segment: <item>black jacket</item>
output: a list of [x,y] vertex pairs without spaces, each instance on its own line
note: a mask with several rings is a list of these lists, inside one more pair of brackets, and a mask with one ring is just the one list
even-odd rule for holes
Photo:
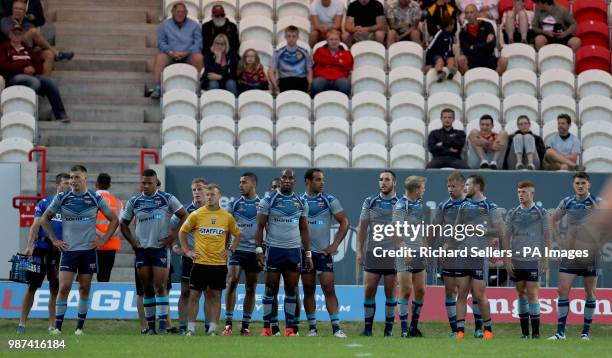
[[237,54],[240,47],[238,30],[236,25],[227,19],[225,25],[221,27],[215,27],[212,19],[202,25],[202,29],[203,47],[202,51],[204,55],[205,54],[209,53],[213,43],[215,37],[219,34],[225,34],[228,38],[230,46],[229,51],[233,51]]
[[222,75],[222,79],[221,82],[224,82],[230,79],[236,79],[236,75],[238,59],[234,52],[229,52],[226,56],[227,65],[222,66],[216,62],[214,54],[211,52],[207,53],[204,57],[205,67],[205,71],[201,78],[201,82],[202,88],[207,88],[208,83],[207,74],[212,73]]
[[[461,130],[451,129],[449,132],[441,128],[431,132],[428,137],[428,150],[432,153],[434,157],[447,156],[453,157],[461,159],[462,150],[465,144],[466,138],[465,132]],[[450,152],[451,147],[457,150],[457,152]],[[444,143],[440,147],[435,144],[440,142]]]
[[[541,164],[542,164],[546,149],[544,143],[543,139],[539,136],[534,134],[530,131],[527,133],[530,134],[534,137],[536,149]],[[518,129],[515,133],[509,136],[508,141],[507,149],[504,158],[503,165],[503,169],[508,169],[508,158],[509,154],[513,147],[513,139],[516,134],[521,133]]]
[[466,26],[462,29],[459,35],[461,50],[464,55],[468,57],[480,57],[489,58],[494,56],[494,52],[496,45],[496,40],[487,43],[487,37],[491,34],[495,36],[495,33],[492,25],[485,21],[479,21],[479,26],[477,36],[475,37],[468,32]]

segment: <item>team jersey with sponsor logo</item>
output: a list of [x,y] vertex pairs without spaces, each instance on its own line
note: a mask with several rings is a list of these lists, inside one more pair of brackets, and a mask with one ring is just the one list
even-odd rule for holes
[[[467,199],[463,198],[457,199],[453,199],[449,197],[446,201],[440,202],[435,213],[433,217],[433,223],[440,225],[443,227],[446,225],[455,225],[457,218],[459,209],[461,206]],[[444,247],[448,249],[455,248],[459,246],[459,241],[455,240],[455,238],[451,236],[442,236],[439,242],[444,245]]]
[[492,237],[488,233],[496,227],[502,220],[497,204],[485,197],[480,200],[466,199],[459,208],[456,225],[464,225],[464,227],[471,225],[475,227],[481,226],[481,229],[486,233],[482,237],[477,235],[466,237],[462,242],[463,247],[476,247],[483,248],[489,246],[489,241]]
[[372,245],[376,242],[376,246],[392,249],[395,245],[393,239],[389,237],[385,237],[381,240],[377,242],[374,240],[374,227],[378,225],[387,225],[393,222],[392,217],[393,209],[400,198],[396,195],[389,197],[383,197],[380,193],[366,198],[363,203],[359,221],[364,220],[368,222],[368,232],[366,240],[366,250],[369,250]]
[[339,200],[335,197],[326,193],[320,193],[314,196],[308,196],[305,192],[301,197],[308,204],[308,226],[312,252],[323,253],[324,249],[330,245],[330,231],[332,223],[332,218],[337,214],[344,211]]
[[228,211],[235,219],[240,230],[241,236],[237,250],[241,251],[254,252],[256,248],[255,239],[256,227],[257,207],[260,201],[258,196],[254,199],[250,200],[242,196],[240,198],[231,202],[228,206]]
[[[392,223],[399,223],[403,226],[404,222],[413,227],[409,231],[409,236],[402,236],[403,242],[409,246],[422,246],[424,237],[420,234],[424,231],[423,225],[426,225],[426,209],[421,200],[412,200],[405,197],[402,197],[396,204],[393,210]],[[418,232],[415,236],[413,231],[417,228],[419,228]]]
[[509,211],[506,217],[506,229],[510,236],[511,242],[511,248],[513,252],[513,256],[515,260],[524,261],[537,261],[540,257],[524,257],[522,254],[524,248],[531,248],[533,253],[533,248],[538,248],[543,256],[544,244],[544,237],[549,233],[549,215],[546,209],[534,203],[530,208],[524,208],[519,206]]
[[266,230],[266,243],[269,247],[286,248],[284,249],[299,248],[302,246],[299,226],[300,217],[307,217],[309,211],[308,204],[295,193],[284,195],[279,190],[268,193],[259,203],[257,213],[268,216]]
[[602,199],[598,197],[596,197],[589,193],[589,195],[583,200],[579,199],[574,195],[565,197],[559,204],[557,208],[558,212],[560,212],[561,216],[567,216],[568,226],[583,224],[591,212],[592,213],[598,206]]

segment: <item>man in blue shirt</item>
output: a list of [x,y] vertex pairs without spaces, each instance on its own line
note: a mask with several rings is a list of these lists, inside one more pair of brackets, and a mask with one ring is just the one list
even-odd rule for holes
[[[55,301],[57,297],[59,285],[58,277],[60,253],[53,245],[41,226],[39,219],[43,214],[53,199],[55,195],[50,195],[38,202],[35,208],[35,219],[30,229],[25,255],[36,257],[42,261],[41,272],[36,274],[31,273],[29,284],[23,298],[20,319],[16,332],[19,334],[25,333],[27,317],[31,309],[37,289],[41,287],[43,281],[46,275],[49,282],[50,296],[48,303],[49,323],[49,330],[52,330],[55,318]],[[61,173],[56,176],[56,193],[67,191],[70,187],[69,182],[70,176],[66,173]],[[61,214],[57,213],[51,220],[51,225],[56,236],[61,240],[62,236],[62,227]]]
[[151,98],[160,98],[161,94],[161,76],[165,67],[174,63],[188,63],[194,66],[199,74],[204,66],[204,59],[202,53],[202,37],[200,25],[195,21],[187,18],[187,9],[184,3],[178,2],[173,5],[171,12],[172,17],[163,21],[158,30],[157,36],[158,48],[160,52],[156,55],[154,67],[155,81],[155,86],[151,94]]
[[570,133],[571,121],[571,117],[567,114],[560,114],[557,119],[558,127],[558,133],[550,136],[545,142],[546,148],[545,156],[543,162],[543,168],[546,170],[575,170],[577,166],[578,156],[581,150],[581,145],[580,141],[576,135]]

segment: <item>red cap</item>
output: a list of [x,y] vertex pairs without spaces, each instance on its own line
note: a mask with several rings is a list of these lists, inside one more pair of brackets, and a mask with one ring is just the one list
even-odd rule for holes
[[214,17],[221,16],[225,16],[225,12],[223,6],[218,4],[218,5],[213,6],[212,11],[212,16]]

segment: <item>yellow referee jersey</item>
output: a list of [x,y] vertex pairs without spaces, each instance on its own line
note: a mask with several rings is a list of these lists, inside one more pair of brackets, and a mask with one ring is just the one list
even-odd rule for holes
[[182,226],[180,230],[185,233],[192,233],[194,237],[194,242],[195,250],[200,253],[200,257],[193,262],[197,264],[214,265],[226,265],[226,260],[221,255],[225,248],[228,241],[228,232],[235,237],[239,237],[240,231],[237,225],[234,217],[222,208],[214,211],[210,211],[204,206],[191,213]]

